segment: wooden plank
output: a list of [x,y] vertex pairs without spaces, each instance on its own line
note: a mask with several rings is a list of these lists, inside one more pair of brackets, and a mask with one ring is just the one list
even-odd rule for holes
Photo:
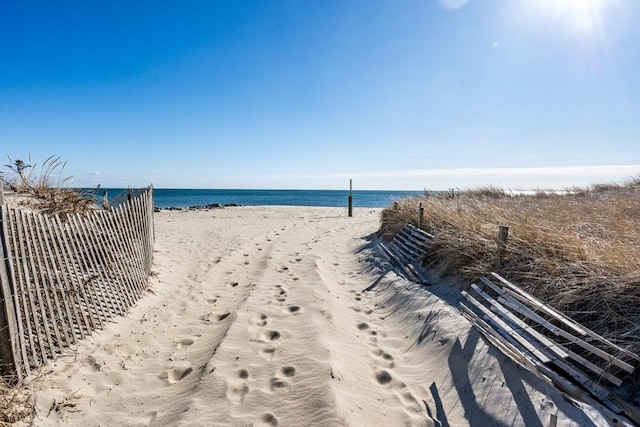
[[[596,354],[611,363],[624,369],[628,372],[633,372],[632,366],[597,348],[591,345],[550,323],[513,298],[504,290],[498,287],[487,279],[481,276],[482,281],[493,290],[500,295],[498,302],[503,303],[520,314],[539,324],[554,334],[562,337]],[[557,343],[573,360],[575,360],[592,371],[604,377],[614,384],[619,386],[622,382],[618,378],[610,374],[603,369],[585,359],[561,345]]]
[[[65,228],[68,238],[67,242],[73,253],[73,258],[76,262],[77,272],[79,273],[77,277],[79,279],[77,288],[80,290],[85,307],[91,321],[93,329],[103,328],[102,318],[99,309],[99,305],[95,300],[94,293],[92,290],[91,285],[95,278],[91,273],[85,254],[79,244],[79,238],[78,234],[74,229],[70,219],[69,213],[65,224],[60,223],[60,226]],[[60,221],[59,215],[56,219]]]
[[103,231],[103,239],[104,251],[110,259],[115,270],[119,277],[117,284],[120,290],[119,298],[127,310],[133,305],[135,300],[131,292],[131,287],[130,278],[124,271],[125,266],[123,266],[116,255],[120,253],[120,257],[125,256],[124,252],[117,244],[118,239],[111,227],[110,220],[115,209],[108,212],[96,212],[95,215],[99,222]]
[[148,278],[146,271],[146,255],[144,249],[145,244],[144,227],[144,216],[141,207],[141,200],[139,196],[131,201],[131,208],[132,219],[124,226],[131,230],[133,240],[132,241],[135,245],[137,257],[136,259],[140,270],[140,274],[138,277],[138,291],[140,294],[144,290]]
[[430,233],[426,232],[426,231],[416,227],[411,224],[407,224],[408,228],[413,232],[420,236],[428,241],[428,240],[432,240],[436,237]]
[[93,253],[86,243],[86,232],[78,227],[76,220],[79,214],[67,214],[67,225],[70,231],[74,234],[75,238],[73,239],[78,250],[82,255],[83,270],[87,276],[87,281],[84,286],[88,295],[90,295],[90,299],[98,320],[100,327],[104,327],[104,323],[108,322],[112,316],[106,300],[102,286],[101,273],[94,263]]
[[463,309],[462,314],[471,321],[472,325],[478,329],[489,341],[507,356],[528,370],[535,370],[535,367],[540,363],[534,355],[516,341],[504,331],[496,327],[490,325],[462,302],[459,307]]
[[615,365],[628,372],[633,374],[634,367],[627,363],[601,349],[596,347],[564,330],[557,327],[534,313],[521,303],[512,299],[512,300],[504,302],[511,308],[522,315],[539,324],[551,332],[558,336],[560,336],[605,360],[608,363]]
[[406,248],[412,252],[412,258],[417,259],[424,255],[425,251],[417,246],[411,241],[406,239],[403,235],[399,234],[394,237],[394,240],[397,240],[401,244],[405,246]]
[[411,271],[407,269],[405,265],[400,260],[396,255],[381,242],[379,242],[379,245],[390,260],[394,263],[403,271],[406,276],[410,280],[416,281],[416,279],[413,275]]
[[[471,288],[486,300],[492,307],[492,312],[495,308],[499,315],[506,319],[520,331],[528,334],[530,338],[539,342],[547,349],[554,353],[558,358],[567,358],[568,354],[560,349],[555,343],[539,333],[529,325],[522,321],[493,298],[475,284],[471,284]],[[527,339],[526,335],[524,338]]]
[[21,296],[19,290],[19,285],[14,266],[17,262],[14,258],[14,251],[11,244],[11,221],[8,207],[4,204],[0,206],[2,214],[2,220],[0,224],[2,228],[0,235],[4,240],[4,245],[6,268],[11,286],[10,290],[13,301],[18,330],[15,345],[19,346],[20,360],[15,362],[20,363],[18,371],[23,372],[25,376],[30,374],[30,367],[27,352],[27,345],[25,339],[25,326],[23,320],[23,310],[21,306]]
[[[91,216],[87,218],[84,227],[88,229],[87,233],[90,237],[93,245],[96,249],[96,258],[103,267],[105,278],[108,284],[108,291],[111,299],[116,306],[120,315],[125,315],[130,305],[123,300],[122,295],[124,289],[123,276],[115,264],[114,257],[115,254],[110,253],[105,237],[106,233],[101,219],[97,213],[93,212]],[[109,215],[111,212],[101,212]]]
[[[552,332],[562,337],[604,359],[608,362],[613,364],[631,373],[634,371],[634,367],[615,356],[585,341],[562,329],[543,321],[539,323]],[[588,336],[630,357],[630,352],[621,348],[596,334],[584,326],[574,322],[581,329],[586,333],[582,336]],[[523,303],[529,302],[527,298],[510,289],[503,290],[512,298],[517,300],[514,307],[519,301]],[[537,322],[540,317],[535,314],[531,317],[530,312],[526,306],[520,304],[523,308],[522,314]],[[598,337],[593,337],[594,333]]]
[[[2,303],[2,309],[0,321],[0,357],[3,361],[3,365],[10,365],[2,370],[9,371],[14,374],[17,381],[21,381],[23,377],[21,366],[22,360],[22,356],[19,345],[17,345],[20,341],[18,321],[12,295],[12,283],[8,273],[7,262],[11,260],[6,249],[7,243],[6,229],[4,222],[4,204],[0,203],[1,208],[0,213],[0,303]],[[2,191],[2,185],[0,182],[0,191]]]
[[558,320],[575,331],[582,335],[586,335],[586,331],[571,319],[548,306],[536,298],[500,276],[496,273],[492,272],[491,274],[495,277],[502,283],[526,299],[527,299],[530,304]]
[[[493,290],[500,295],[498,302],[503,303],[526,317],[544,327],[556,335],[561,335],[566,337],[565,334],[578,341],[579,339],[551,324],[512,298],[502,289],[498,287],[487,279],[481,276],[482,281]],[[558,343],[555,343],[561,350],[568,354],[569,357],[618,386],[620,386],[622,381],[598,366],[590,362]]]
[[[42,252],[39,237],[37,224],[34,218],[35,214],[31,213],[27,213],[23,211],[23,217],[29,237],[28,246],[28,252],[31,259],[31,265],[33,273],[36,292],[41,311],[42,321],[49,346],[49,356],[55,359],[57,355],[56,349],[61,341],[60,334],[55,320],[55,315],[49,294],[47,290],[46,270],[43,266],[43,262],[47,255]],[[53,331],[56,339],[55,344],[50,331]]]
[[526,339],[501,319],[473,297],[467,291],[462,291],[462,295],[498,327],[503,330],[525,348],[541,362],[546,364],[552,360],[548,355],[541,351],[541,348],[535,346],[535,344]]
[[125,204],[121,204],[115,211],[113,216],[106,218],[110,221],[115,239],[114,241],[123,255],[123,259],[127,261],[127,275],[130,285],[130,294],[134,301],[137,301],[139,292],[139,281],[140,269],[137,260],[136,242],[131,231],[127,225],[132,219],[130,210],[131,200]]
[[118,245],[122,254],[126,256],[122,258],[127,261],[128,265],[127,269],[129,279],[131,284],[130,289],[131,295],[136,302],[139,298],[141,269],[138,250],[138,243],[129,225],[134,220],[131,210],[131,201],[126,202],[128,203],[119,206],[115,211],[115,215],[110,219],[113,226],[114,234],[117,238],[115,241]]
[[[153,266],[154,256],[155,232],[155,218],[154,195],[154,189],[153,185],[150,185],[146,196],[147,204],[147,224],[149,235],[148,249],[149,255],[149,265],[148,274],[150,274]],[[148,278],[147,280],[147,288],[148,286]]]
[[84,329],[82,325],[85,318],[79,314],[76,304],[73,303],[73,295],[75,295],[69,275],[71,270],[64,256],[63,243],[60,230],[54,227],[52,222],[48,216],[42,216],[41,218],[46,227],[48,233],[52,239],[51,247],[53,248],[53,254],[57,263],[56,271],[63,280],[58,280],[60,295],[63,304],[67,315],[68,323],[73,341],[77,341],[76,336],[76,328],[81,339],[85,337]]
[[70,274],[67,275],[71,299],[75,304],[73,305],[75,310],[80,313],[80,318],[83,320],[77,324],[81,331],[84,327],[83,338],[84,334],[91,335],[92,330],[95,329],[94,322],[91,311],[84,308],[86,304],[86,297],[83,302],[83,288],[75,283],[83,277],[78,267],[74,261],[75,255],[70,246],[66,228],[62,223],[58,215],[51,219],[58,231],[57,238],[58,236],[63,261],[67,270]]
[[[527,332],[535,339],[546,345],[544,352],[548,350],[554,353],[559,357],[550,356],[552,362],[557,366],[562,369],[584,386],[604,400],[608,394],[608,391],[596,383],[586,374],[577,368],[565,362],[563,359],[569,356],[558,344],[554,343],[531,328],[527,327]],[[500,309],[498,304],[491,302],[494,307],[505,314],[510,320],[513,319],[515,324],[519,327],[528,326],[525,324],[507,310]],[[478,288],[476,284],[472,286],[476,292],[483,293],[485,297],[493,299],[483,291]]]
[[12,266],[14,266],[14,276],[16,285],[15,290],[16,297],[20,296],[17,304],[22,314],[18,319],[23,326],[23,337],[25,352],[24,365],[27,371],[32,366],[39,366],[34,352],[35,346],[34,334],[32,326],[31,316],[29,310],[28,296],[25,287],[25,280],[23,274],[23,268],[20,263],[21,258],[16,229],[15,210],[10,208],[7,213],[11,243],[13,247],[14,259]]
[[[31,326],[30,331],[35,333],[35,338],[31,348],[33,356],[34,366],[43,366],[46,362],[46,346],[42,334],[35,301],[34,292],[29,269],[27,252],[21,215],[21,211],[17,210],[13,219],[16,231],[16,240],[22,262],[18,266],[18,270],[22,272],[22,277],[24,280],[24,294],[27,300],[29,311],[24,311],[29,313]],[[38,349],[40,351],[39,358],[37,354]]]
[[70,346],[74,339],[67,326],[71,318],[68,307],[63,305],[60,301],[59,294],[62,295],[60,291],[62,285],[59,280],[56,267],[54,255],[50,242],[54,238],[49,233],[46,224],[41,215],[33,216],[37,223],[37,229],[40,234],[40,242],[42,246],[41,253],[49,255],[44,257],[45,267],[51,280],[51,285],[54,303],[58,311],[59,324],[63,334],[64,340],[66,342],[65,346]]
[[545,347],[537,347],[524,338],[503,321],[493,314],[485,307],[466,292],[462,291],[463,296],[487,316],[492,322],[505,331],[531,352],[544,364],[551,362],[575,380],[595,396],[599,398],[604,404],[616,413],[622,412],[608,397],[609,391],[597,384],[581,371],[567,363],[562,359],[549,354]]
[[402,236],[414,244],[422,251],[428,249],[429,244],[431,240],[426,240],[421,236],[417,235],[416,232],[412,232],[409,227],[405,226],[400,230],[401,231],[397,234]]
[[[78,224],[88,241],[96,267],[100,274],[103,282],[102,287],[103,291],[108,299],[115,315],[124,315],[126,312],[126,308],[120,299],[116,297],[115,292],[117,288],[114,287],[114,280],[115,272],[110,271],[113,267],[110,260],[104,253],[104,247],[97,241],[97,231],[98,225],[94,223],[95,215],[88,215],[82,220],[78,219]],[[117,282],[117,275],[115,280]]]
[[481,277],[480,280],[497,294],[499,295],[498,301],[521,314],[538,323],[556,335],[558,335],[560,329],[525,306],[508,293],[508,291],[499,287],[485,277]]

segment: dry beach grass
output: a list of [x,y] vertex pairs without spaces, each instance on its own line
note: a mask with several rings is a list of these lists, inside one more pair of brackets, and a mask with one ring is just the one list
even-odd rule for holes
[[[381,217],[381,236],[389,239],[406,223],[417,225],[419,203],[424,207],[423,229],[435,235],[430,251],[424,261],[427,268],[441,275],[462,278],[468,284],[491,271],[495,271],[604,336],[640,354],[640,178],[621,185],[598,185],[585,189],[573,189],[563,194],[538,193],[534,195],[512,195],[498,189],[489,188],[455,194],[435,195],[405,199],[384,210]],[[498,227],[502,225],[510,227],[507,250],[502,266],[496,265]]]

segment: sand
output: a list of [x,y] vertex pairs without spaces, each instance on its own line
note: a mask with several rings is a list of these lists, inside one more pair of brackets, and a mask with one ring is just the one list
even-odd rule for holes
[[163,211],[156,214],[156,248],[150,290],[127,315],[97,332],[28,380],[35,402],[34,425],[131,426],[219,425],[224,426],[376,426],[549,425],[552,415],[557,416],[558,425],[593,425],[591,410],[580,407],[491,348],[452,305],[457,298],[454,283],[440,283],[426,289],[397,276],[374,246],[380,209],[355,209],[353,218],[347,218],[346,209],[290,207],[236,207],[203,211]]

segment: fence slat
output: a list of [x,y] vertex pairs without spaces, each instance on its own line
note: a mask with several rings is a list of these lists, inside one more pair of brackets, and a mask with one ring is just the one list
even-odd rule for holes
[[[71,269],[68,265],[63,248],[63,243],[60,230],[53,227],[53,223],[47,215],[40,218],[44,221],[48,232],[52,239],[53,254],[57,262],[57,266],[56,270],[62,279],[58,282],[61,293],[61,299],[70,320],[70,327],[72,334],[73,341],[76,342],[76,328],[81,339],[85,337],[84,329],[82,325],[85,320],[79,313],[77,305],[74,304],[73,297],[75,294],[71,282]],[[71,315],[73,312],[73,318]]]
[[[18,322],[12,294],[12,282],[9,275],[7,264],[10,260],[7,243],[7,239],[5,223],[5,207],[3,203],[0,204],[0,292],[2,307],[0,327],[0,355],[5,365],[1,372],[9,374],[15,373],[17,382],[22,380],[21,359],[22,355],[18,346],[18,335],[19,331]],[[0,182],[0,193],[2,190],[2,185]]]
[[11,228],[11,236],[14,242],[14,247],[16,270],[17,274],[16,279],[18,282],[18,287],[21,298],[22,306],[22,311],[27,326],[25,330],[29,339],[29,348],[31,351],[31,362],[32,366],[41,366],[37,358],[36,352],[35,326],[35,309],[32,303],[29,287],[29,273],[25,263],[26,259],[24,252],[24,247],[22,244],[22,240],[18,233],[20,226],[17,219],[16,211],[10,208],[9,213],[10,222],[14,225]]
[[83,238],[83,234],[76,225],[74,219],[74,215],[67,215],[67,225],[69,229],[76,237],[74,243],[78,253],[83,255],[78,257],[83,265],[83,270],[88,275],[83,285],[92,302],[91,304],[95,311],[100,328],[104,327],[104,323],[110,318],[110,314],[106,311],[103,303],[96,290],[100,290],[100,286],[99,273],[97,272]]
[[[130,275],[130,269],[120,261],[125,257],[131,257],[120,244],[120,238],[118,238],[116,228],[112,225],[112,221],[118,210],[121,205],[119,207],[111,211],[108,215],[103,212],[99,216],[102,221],[103,229],[108,232],[111,238],[105,239],[105,243],[109,248],[108,252],[111,254],[114,265],[118,271],[122,280],[120,284],[122,291],[122,296],[126,301],[127,310],[134,305],[136,299],[133,290],[133,286],[132,279]],[[116,254],[120,254],[120,257],[116,257]]]
[[48,276],[50,280],[49,286],[51,287],[51,292],[53,296],[54,303],[58,311],[58,317],[61,329],[67,346],[69,346],[74,340],[69,331],[67,325],[71,318],[68,308],[64,309],[59,297],[60,291],[59,281],[53,252],[49,241],[52,237],[49,234],[41,215],[37,215],[33,217],[36,222],[36,227],[40,236],[40,242],[42,246],[42,253],[47,255],[44,260]]
[[61,339],[55,321],[53,320],[55,316],[49,295],[46,289],[46,272],[42,264],[42,255],[39,250],[39,242],[37,236],[37,229],[34,225],[34,214],[23,212],[23,218],[25,226],[25,234],[29,235],[28,245],[28,249],[36,293],[42,316],[42,321],[49,346],[50,357],[55,358],[57,356],[51,330],[53,330],[56,338],[56,343],[60,343]]
[[115,315],[120,315],[126,313],[121,305],[119,299],[115,298],[113,294],[112,280],[108,273],[108,267],[105,263],[105,259],[101,253],[101,247],[95,240],[95,233],[92,227],[92,216],[87,216],[83,219],[77,213],[73,219],[85,240],[86,247],[96,270],[100,276],[101,280],[99,285],[106,301],[110,306],[110,311]]
[[6,205],[2,205],[0,208],[2,211],[2,235],[5,239],[5,250],[7,263],[6,263],[10,282],[14,308],[16,313],[16,317],[19,335],[13,338],[17,341],[20,348],[20,361],[21,365],[16,369],[19,376],[22,371],[26,375],[30,375],[30,366],[27,351],[27,343],[25,340],[25,329],[23,321],[23,315],[24,311],[21,305],[21,295],[19,291],[19,285],[17,281],[15,261],[14,256],[15,252],[9,243],[12,236],[12,227],[10,227],[10,212]]
[[75,260],[75,255],[69,246],[66,227],[63,226],[58,216],[52,217],[52,222],[58,230],[58,234],[61,251],[63,255],[62,258],[69,273],[68,278],[68,282],[70,286],[69,291],[69,299],[79,314],[82,321],[78,323],[79,328],[83,331],[83,339],[85,334],[91,336],[91,331],[95,328],[91,312],[84,309],[86,298],[83,300],[82,289],[77,283],[82,276],[78,270]]

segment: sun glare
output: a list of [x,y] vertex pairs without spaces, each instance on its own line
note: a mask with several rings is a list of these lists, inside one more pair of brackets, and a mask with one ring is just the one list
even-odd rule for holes
[[603,10],[612,0],[542,0],[537,3],[545,9],[548,13],[552,15],[553,20],[575,33],[580,34],[591,34],[600,30]]

